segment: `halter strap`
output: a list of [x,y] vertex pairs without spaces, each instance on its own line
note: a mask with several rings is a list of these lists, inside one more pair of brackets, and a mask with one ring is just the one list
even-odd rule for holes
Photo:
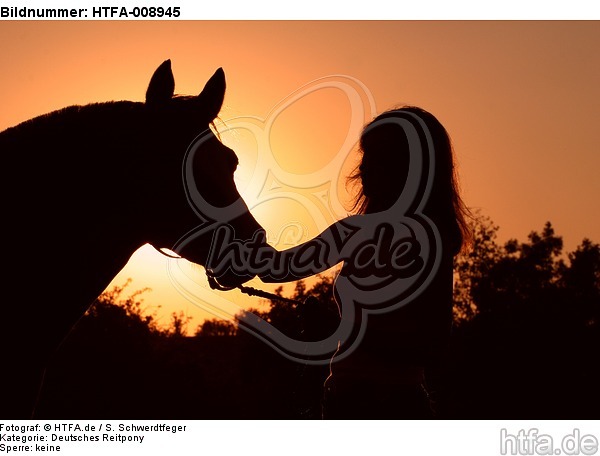
[[150,244],[153,248],[161,254],[169,258],[174,259],[180,259],[184,258],[178,255],[173,255],[168,253],[164,251],[160,248],[153,246],[155,245]]
[[[212,289],[220,291],[230,291],[237,288],[243,293],[249,296],[256,296],[271,300],[276,300],[293,304],[302,305],[302,301],[292,299],[252,287],[240,285],[229,287],[219,284],[214,275],[212,269],[205,267],[205,271],[209,285]],[[161,254],[171,259],[181,259],[184,257],[169,254],[154,246],[153,247]]]
[[252,287],[242,285],[238,285],[233,287],[227,287],[219,284],[214,275],[213,271],[209,268],[205,268],[205,270],[209,285],[214,289],[221,291],[230,291],[237,288],[243,293],[249,296],[256,296],[271,300],[276,300],[293,304],[302,305],[302,301],[292,299]]

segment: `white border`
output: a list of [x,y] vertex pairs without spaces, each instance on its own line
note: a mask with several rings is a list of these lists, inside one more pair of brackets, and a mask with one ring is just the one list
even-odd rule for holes
[[[121,0],[117,2],[107,2],[103,0],[64,1],[60,0],[45,1],[33,0],[29,1],[17,0],[3,2],[2,7],[53,8],[86,8],[92,11],[92,7],[123,7],[130,8],[147,6],[180,7],[181,15],[177,18],[166,18],[153,20],[327,20],[596,20],[600,19],[600,8],[594,7],[595,2],[589,0],[549,1],[501,0],[490,1],[474,0],[373,0],[357,2],[346,0],[304,0],[300,1],[282,0],[206,0],[200,1],[178,0],[157,0],[151,1]],[[91,13],[82,20],[105,20],[92,17]],[[122,19],[117,16],[111,20],[137,20],[134,18]]]

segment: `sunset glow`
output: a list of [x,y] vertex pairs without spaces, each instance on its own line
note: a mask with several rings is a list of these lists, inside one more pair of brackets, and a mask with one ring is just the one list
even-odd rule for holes
[[[172,59],[177,93],[196,95],[216,68],[224,67],[228,88],[218,127],[224,143],[236,151],[240,161],[235,177],[238,189],[261,224],[267,229],[272,243],[281,248],[308,240],[349,210],[352,193],[346,190],[346,177],[358,161],[353,148],[362,124],[369,118],[369,96],[378,112],[406,103],[421,106],[435,114],[449,130],[457,156],[465,201],[473,208],[479,208],[500,226],[500,239],[525,238],[531,230],[540,230],[548,219],[564,238],[566,251],[572,250],[585,237],[600,241],[600,191],[597,123],[600,106],[600,24],[594,22],[184,22],[6,22],[1,29],[3,71],[0,75],[0,131],[39,115],[70,105],[123,99],[142,101],[151,73],[164,59]],[[210,293],[201,268],[162,255],[147,245],[140,249],[112,284],[121,284],[132,276],[131,291],[149,286],[153,290],[143,295],[147,304],[167,324],[171,313],[182,311],[193,317],[192,330],[206,317],[228,317],[238,308],[261,305],[234,291],[222,297],[222,308],[201,308],[172,281],[175,263],[190,294]],[[356,96],[366,111],[357,115],[353,102],[339,87],[323,88],[282,106],[285,100],[305,85],[333,75],[355,79],[369,91]],[[326,180],[314,177],[333,163]],[[275,166],[265,169],[263,158],[267,155]]]

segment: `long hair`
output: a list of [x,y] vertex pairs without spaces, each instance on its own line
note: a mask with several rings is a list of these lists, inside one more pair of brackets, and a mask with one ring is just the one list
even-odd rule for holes
[[392,197],[399,197],[406,181],[409,159],[408,141],[399,126],[390,124],[374,128],[375,123],[381,120],[401,116],[404,111],[416,115],[424,122],[432,137],[435,156],[435,174],[432,191],[426,204],[424,211],[437,225],[445,242],[449,243],[451,251],[456,254],[471,243],[472,234],[469,224],[471,214],[461,197],[454,154],[450,138],[445,128],[432,114],[420,108],[412,106],[403,107],[384,112],[366,125],[360,138],[359,151],[362,155],[360,164],[348,178],[350,183],[355,183],[359,189],[355,197],[352,209],[354,213],[365,214],[379,211],[386,208],[382,201],[366,195],[362,184],[367,160],[372,164],[373,160],[386,161],[390,163],[379,163],[380,166],[394,167],[395,178],[393,183],[395,187]]

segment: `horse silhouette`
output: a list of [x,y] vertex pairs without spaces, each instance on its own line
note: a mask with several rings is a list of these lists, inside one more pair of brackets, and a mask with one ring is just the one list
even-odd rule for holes
[[[232,180],[237,161],[233,151],[224,146],[209,128],[221,109],[226,87],[224,71],[217,69],[198,96],[175,96],[171,63],[168,59],[155,70],[147,89],[145,102],[119,101],[68,107],[24,122],[1,133],[3,214],[3,276],[1,318],[3,372],[0,393],[0,417],[17,419],[31,416],[45,367],[49,359],[80,317],[126,263],[135,250],[147,242],[158,248],[171,248],[183,236],[199,225],[200,220],[188,201],[182,180],[182,164],[188,146],[202,132],[208,137],[193,165],[194,179],[203,198],[215,207],[226,207],[241,199]],[[205,265],[212,233],[206,232],[177,252],[192,262]],[[247,211],[229,222],[240,239],[250,239],[259,225]],[[226,277],[221,280],[234,285],[247,279],[243,277]]]

